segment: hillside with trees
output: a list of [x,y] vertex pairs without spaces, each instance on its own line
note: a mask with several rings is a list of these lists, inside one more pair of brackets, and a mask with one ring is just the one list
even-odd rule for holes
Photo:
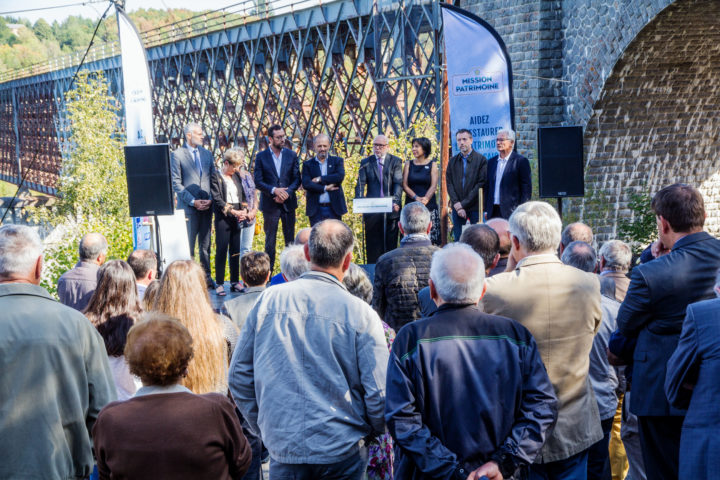
[[[42,18],[33,23],[24,18],[0,17],[0,72],[22,68],[77,51],[84,51],[90,42],[96,21],[78,16],[70,16],[63,21],[50,24]],[[183,9],[160,10],[156,9],[140,9],[129,14],[139,31],[143,32],[194,17],[202,13]],[[109,15],[99,27],[95,44],[117,41],[117,24],[114,15]],[[238,16],[233,13],[210,22],[192,20],[182,29],[185,35],[192,35],[194,30],[203,30]]]

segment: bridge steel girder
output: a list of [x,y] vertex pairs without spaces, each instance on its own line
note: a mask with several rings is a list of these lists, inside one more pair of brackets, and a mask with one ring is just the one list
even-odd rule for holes
[[[405,128],[421,114],[440,120],[441,91],[440,40],[441,23],[438,0],[408,0],[397,2],[362,0],[339,0],[150,48],[148,54],[157,140],[178,146],[183,142],[182,127],[191,120],[202,124],[208,136],[206,144],[218,157],[228,147],[243,147],[250,159],[267,144],[263,136],[272,123],[282,123],[294,150],[304,153],[315,134],[329,133],[339,154],[359,152],[375,132]],[[0,178],[17,184],[25,173],[27,187],[49,193],[55,193],[63,155],[69,152],[70,123],[65,110],[65,93],[77,68],[73,66],[0,84]],[[109,83],[109,91],[123,104],[119,55],[85,64],[83,69],[103,71]]]

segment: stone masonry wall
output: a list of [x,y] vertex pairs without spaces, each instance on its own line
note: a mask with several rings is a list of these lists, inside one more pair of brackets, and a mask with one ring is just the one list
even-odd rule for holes
[[601,226],[599,234],[614,236],[617,220],[633,217],[627,207],[629,196],[633,191],[644,191],[652,194],[667,184],[682,182],[698,186],[703,194],[708,214],[707,230],[720,235],[720,2],[713,0],[679,0],[661,13],[641,32],[624,53],[605,85],[585,132],[586,184],[591,185],[596,196],[606,197],[605,204],[616,208],[599,207],[596,202],[585,202],[584,217]]

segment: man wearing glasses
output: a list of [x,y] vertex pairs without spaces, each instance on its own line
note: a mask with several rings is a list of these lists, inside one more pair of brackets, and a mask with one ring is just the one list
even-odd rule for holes
[[504,129],[497,132],[496,145],[499,155],[488,159],[488,187],[485,193],[485,210],[488,219],[499,217],[508,219],[517,206],[530,200],[532,192],[531,172],[528,159],[514,151],[515,137],[515,131],[508,129]]
[[292,150],[285,148],[285,133],[281,125],[273,125],[268,129],[269,147],[257,154],[255,162],[254,181],[257,189],[261,192],[260,205],[264,220],[265,240],[265,251],[270,258],[271,271],[274,265],[276,249],[276,240],[278,224],[282,219],[282,229],[286,247],[291,244],[295,235],[295,211],[297,207],[296,191],[300,187],[301,181],[298,158]]
[[373,155],[361,160],[355,194],[356,198],[372,198],[392,196],[393,210],[389,213],[364,214],[365,229],[366,263],[373,265],[382,254],[397,247],[398,237],[398,222],[400,211],[402,188],[402,159],[388,153],[388,138],[383,135],[377,135],[373,141]]

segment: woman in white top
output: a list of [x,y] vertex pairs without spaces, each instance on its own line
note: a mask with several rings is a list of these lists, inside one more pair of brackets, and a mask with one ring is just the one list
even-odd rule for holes
[[216,255],[215,260],[216,282],[217,286],[216,293],[220,296],[226,295],[224,287],[226,258],[229,250],[230,281],[234,289],[239,281],[239,270],[241,225],[247,218],[248,212],[247,203],[242,184],[242,179],[237,169],[242,163],[242,152],[237,149],[229,149],[224,154],[221,169],[217,171],[211,180],[211,193],[213,198],[216,239]]

